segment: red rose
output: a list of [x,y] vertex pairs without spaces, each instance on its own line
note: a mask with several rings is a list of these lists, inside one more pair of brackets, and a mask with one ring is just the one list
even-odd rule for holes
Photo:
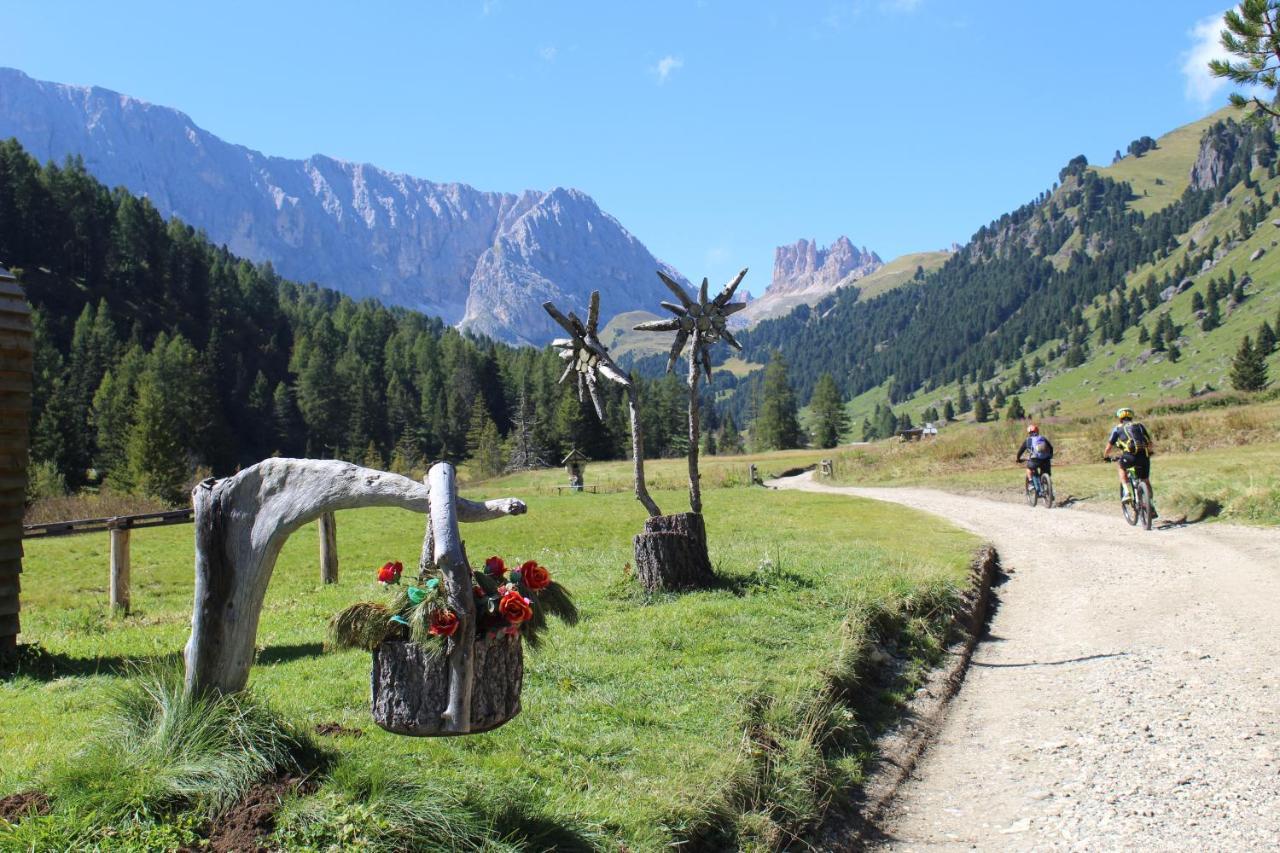
[[552,581],[548,571],[534,561],[527,561],[521,566],[520,570],[523,581],[530,590],[537,591],[547,588]]
[[519,624],[532,618],[533,613],[529,601],[517,591],[512,590],[503,594],[498,603],[498,611],[500,615],[512,624]]
[[506,567],[502,558],[498,556],[491,556],[485,560],[486,573],[501,578],[506,571]]
[[429,629],[429,634],[437,636],[450,637],[456,632],[459,624],[458,617],[451,610],[437,609],[432,612]]
[[385,584],[398,583],[403,571],[403,566],[401,562],[397,561],[393,562],[388,562],[379,569],[377,576],[378,582]]

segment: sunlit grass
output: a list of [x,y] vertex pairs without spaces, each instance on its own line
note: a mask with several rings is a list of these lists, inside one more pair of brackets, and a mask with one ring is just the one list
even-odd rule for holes
[[[763,810],[754,820],[777,835],[781,811],[765,808],[772,801],[819,804],[828,794],[804,793],[791,772],[810,760],[802,725],[830,686],[841,648],[865,649],[878,630],[905,630],[914,602],[961,587],[976,539],[923,514],[879,503],[745,487],[708,489],[705,499],[712,560],[726,581],[723,588],[679,596],[646,598],[627,574],[632,537],[641,527],[644,511],[629,493],[629,469],[623,462],[589,465],[587,482],[614,483],[628,490],[595,495],[551,493],[562,471],[523,474],[467,491],[468,497],[523,496],[529,502],[529,514],[462,529],[472,562],[497,553],[511,560],[537,559],[574,593],[583,621],[572,629],[553,622],[542,648],[527,655],[522,715],[495,732],[459,739],[410,739],[383,733],[369,719],[369,656],[357,651],[322,653],[328,617],[354,601],[380,599],[372,571],[385,560],[417,561],[425,519],[392,509],[339,512],[340,583],[320,585],[315,525],[300,530],[285,546],[267,595],[250,690],[302,731],[327,721],[365,730],[366,737],[331,739],[338,767],[358,767],[396,784],[424,781],[455,796],[470,817],[443,816],[520,846],[656,848],[704,832],[743,839],[754,824],[733,809]],[[106,606],[107,536],[100,534],[28,542],[24,579],[23,641],[39,643],[53,656],[44,671],[0,683],[1,794],[43,784],[56,758],[79,749],[104,716],[104,700],[113,685],[131,677],[129,663],[173,655],[186,642],[191,608],[192,548],[190,526],[138,531],[133,538],[133,616],[111,617]],[[762,768],[743,750],[744,734],[764,700],[769,724],[794,745],[784,767]],[[379,837],[389,838],[346,786],[323,780],[318,796]],[[862,770],[858,760],[832,758],[822,785],[849,784]],[[726,482],[745,472],[749,457],[707,461],[708,479]],[[765,475],[821,456],[816,450],[758,459]],[[657,483],[681,484],[682,459],[652,465]],[[656,494],[667,512],[688,507],[685,491],[665,489]],[[310,806],[300,802],[284,825],[302,833]],[[743,784],[758,790],[764,778],[767,797],[743,799]],[[418,788],[393,795],[412,802]]]

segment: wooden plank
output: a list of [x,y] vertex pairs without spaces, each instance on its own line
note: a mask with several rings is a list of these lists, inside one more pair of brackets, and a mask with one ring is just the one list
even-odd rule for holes
[[0,616],[16,616],[19,612],[19,603],[17,595],[10,597],[0,597]]
[[17,297],[25,301],[25,294],[23,290],[16,280],[0,277],[0,295],[13,297]]
[[7,577],[0,575],[0,598],[8,597],[17,598],[20,591],[20,581],[17,575]]
[[20,561],[24,553],[21,539],[14,537],[0,537],[0,573],[4,572],[3,564],[8,561],[13,561],[20,566]]
[[0,616],[0,639],[16,637],[20,630],[19,619],[17,614]]

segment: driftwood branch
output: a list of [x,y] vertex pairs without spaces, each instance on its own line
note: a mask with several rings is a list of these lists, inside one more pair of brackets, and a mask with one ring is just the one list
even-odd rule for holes
[[[187,691],[240,691],[247,683],[264,595],[281,548],[291,533],[323,514],[360,507],[393,506],[425,514],[433,503],[428,486],[401,476],[332,460],[269,459],[226,479],[205,481],[192,490],[195,519],[195,590],[191,634],[185,649]],[[465,520],[482,520],[525,511],[524,503],[511,499],[478,504],[468,502],[449,510]]]

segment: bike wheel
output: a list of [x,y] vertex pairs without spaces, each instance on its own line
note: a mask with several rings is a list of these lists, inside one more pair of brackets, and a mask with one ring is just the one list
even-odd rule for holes
[[1124,501],[1125,493],[1124,487],[1121,487],[1121,505],[1124,518],[1129,525],[1136,525],[1138,520],[1138,512],[1134,501]]
[[1034,482],[1032,480],[1028,480],[1026,484],[1026,501],[1028,506],[1032,507],[1036,506],[1038,498]]
[[1135,490],[1136,496],[1137,511],[1144,530],[1151,530],[1153,522],[1151,510],[1151,502],[1149,489],[1145,483],[1138,483]]
[[1053,509],[1055,499],[1052,482],[1050,475],[1046,473],[1041,475],[1041,484],[1043,496],[1046,508]]

